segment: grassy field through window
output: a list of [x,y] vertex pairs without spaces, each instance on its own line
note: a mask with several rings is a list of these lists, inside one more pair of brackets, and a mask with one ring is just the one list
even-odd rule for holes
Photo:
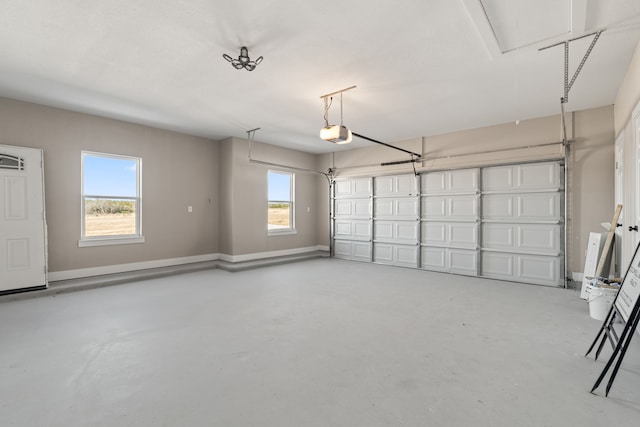
[[127,235],[136,235],[136,218],[135,213],[129,213],[127,214],[90,214],[85,216],[85,235],[88,237],[106,236]]
[[134,201],[117,199],[103,199],[93,198],[85,200],[85,233],[86,237],[129,235],[136,235],[136,218],[135,209],[136,205]]
[[269,229],[287,228],[291,228],[290,217],[290,205],[282,203],[270,203],[268,207],[268,223]]

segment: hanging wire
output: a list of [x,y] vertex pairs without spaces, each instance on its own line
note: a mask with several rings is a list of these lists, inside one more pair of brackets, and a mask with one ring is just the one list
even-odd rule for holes
[[249,149],[248,156],[250,160],[251,158],[251,154],[256,131],[260,130],[262,128],[256,128],[246,131],[249,141]]
[[520,93],[519,58],[519,52],[520,48],[519,41],[519,12],[520,0],[516,4],[516,51],[515,55],[516,81],[516,119],[515,124],[519,126],[520,118]]
[[325,127],[329,127],[328,116],[328,112],[330,107],[331,107],[333,99],[331,96],[328,102],[327,97],[324,97],[324,119]]
[[343,126],[343,92],[340,92],[340,125]]

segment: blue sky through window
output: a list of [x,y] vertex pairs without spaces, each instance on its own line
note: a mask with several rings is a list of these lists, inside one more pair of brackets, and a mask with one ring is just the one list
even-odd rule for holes
[[268,200],[275,201],[290,201],[291,197],[291,174],[286,173],[268,172]]
[[136,184],[136,179],[137,175],[136,170],[137,162],[133,159],[123,159],[86,155],[84,158],[84,195],[95,195],[129,197],[137,197]]

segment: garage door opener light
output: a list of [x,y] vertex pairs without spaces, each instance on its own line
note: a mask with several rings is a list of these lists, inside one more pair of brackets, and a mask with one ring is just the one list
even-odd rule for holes
[[[347,88],[321,96],[324,102],[324,126],[320,131],[320,138],[326,141],[338,144],[346,144],[352,141],[352,132],[343,125],[343,107],[342,96],[343,92],[347,91],[356,87],[355,85]],[[335,95],[340,93],[340,125],[329,125],[328,116],[328,112],[333,100],[333,95]]]

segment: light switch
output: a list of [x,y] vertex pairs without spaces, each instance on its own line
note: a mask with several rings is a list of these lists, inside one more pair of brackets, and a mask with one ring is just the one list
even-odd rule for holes
[[193,210],[192,206],[188,206],[188,210],[187,208],[188,213],[192,213],[193,211]]

